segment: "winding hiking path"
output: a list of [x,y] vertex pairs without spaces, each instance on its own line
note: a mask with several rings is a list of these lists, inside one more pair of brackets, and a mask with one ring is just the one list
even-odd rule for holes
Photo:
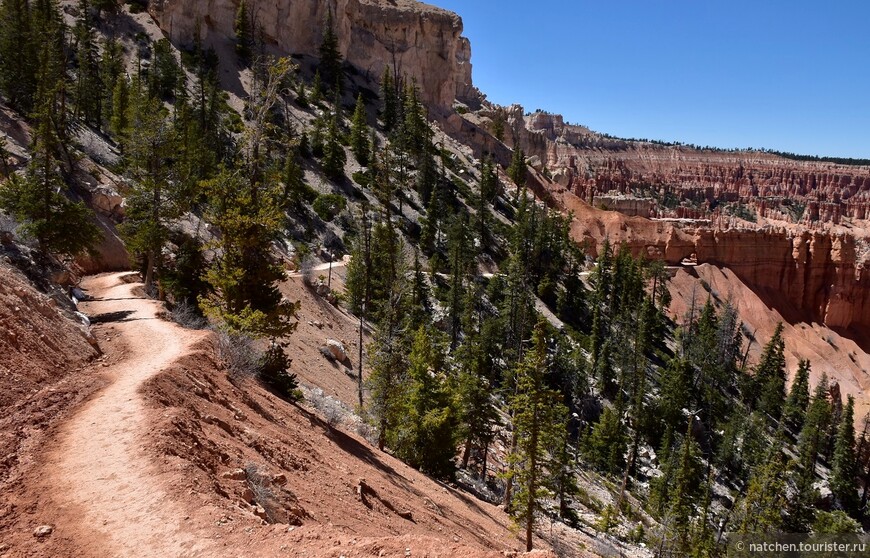
[[156,316],[161,306],[134,293],[141,283],[126,283],[124,278],[129,272],[91,276],[82,285],[92,299],[81,304],[82,310],[97,322],[111,322],[124,347],[121,358],[104,369],[110,383],[73,416],[58,435],[58,445],[44,471],[57,488],[57,504],[67,509],[78,524],[69,533],[76,537],[90,540],[75,541],[97,556],[170,557],[211,555],[209,541],[198,538],[189,529],[183,530],[184,514],[151,473],[153,468],[143,450],[149,429],[148,408],[139,390],[142,385],[188,351],[190,346],[206,334],[185,330]]

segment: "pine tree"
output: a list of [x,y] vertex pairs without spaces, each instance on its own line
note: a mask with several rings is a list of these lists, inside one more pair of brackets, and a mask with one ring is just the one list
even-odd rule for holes
[[491,159],[486,156],[482,162],[480,185],[480,195],[485,204],[491,205],[495,200],[498,194],[499,184],[498,177]]
[[689,418],[687,429],[684,436],[674,479],[674,485],[670,491],[670,508],[669,513],[671,520],[669,525],[676,536],[679,548],[685,551],[688,547],[690,542],[690,520],[693,513],[693,504],[697,499],[703,476],[703,472],[699,458],[700,450],[697,444],[691,435],[693,416]]
[[786,379],[784,349],[784,342],[782,338],[783,326],[780,322],[777,326],[773,336],[764,348],[759,362],[755,369],[754,383],[758,389],[752,397],[757,399],[758,409],[777,419],[781,416],[783,403],[786,397],[785,387]]
[[234,22],[235,46],[236,53],[243,64],[249,64],[251,60],[254,35],[254,31],[252,28],[251,20],[246,0],[241,0],[236,13]]
[[284,221],[281,209],[281,188],[276,184],[253,183],[239,171],[222,169],[216,177],[203,183],[203,188],[209,199],[208,219],[221,231],[217,242],[218,254],[205,276],[215,293],[199,301],[203,310],[229,330],[274,340],[288,336],[295,328],[294,316],[298,305],[285,300],[276,286],[285,276],[283,267],[271,257],[271,244],[281,229]]
[[354,112],[351,125],[350,144],[351,149],[360,165],[365,166],[369,165],[371,146],[369,142],[369,135],[370,131],[367,122],[367,113],[364,101],[361,92],[357,98],[356,106]]
[[324,92],[322,79],[321,74],[319,69],[316,70],[312,86],[311,100],[315,105],[319,105],[323,100],[324,96]]
[[71,201],[67,196],[68,188],[59,170],[58,152],[60,139],[56,131],[57,109],[53,98],[46,98],[35,116],[37,123],[34,132],[34,153],[24,178],[14,174],[0,185],[0,208],[23,222],[22,231],[26,235],[36,239],[43,261],[47,260],[49,254],[76,255],[91,249],[101,239],[101,231],[94,222],[92,213],[83,203]]
[[625,466],[625,454],[627,441],[623,425],[617,410],[612,407],[607,407],[583,443],[585,457],[597,470],[614,475],[619,474]]
[[320,58],[318,68],[322,78],[331,87],[335,84],[334,93],[340,93],[343,89],[344,76],[342,68],[343,58],[339,50],[338,38],[335,32],[333,18],[333,14],[331,8],[327,10],[327,14],[323,30],[322,40],[319,49],[319,54]]
[[396,449],[398,456],[414,467],[440,478],[451,478],[455,468],[457,413],[444,371],[445,364],[443,351],[432,339],[432,333],[422,326],[415,333],[408,360],[408,372],[409,380],[406,418],[401,426]]
[[127,199],[127,218],[120,229],[131,252],[142,256],[145,261],[145,291],[151,293],[156,273],[159,280],[162,270],[162,254],[169,237],[171,221],[182,214],[184,207],[183,201],[178,191],[179,181],[174,180],[170,162],[178,154],[174,131],[161,102],[155,98],[142,95],[137,101],[132,124],[135,134],[131,134],[125,150],[125,157],[130,174],[134,179],[131,192]]
[[855,449],[854,414],[854,398],[849,394],[842,416],[836,439],[833,459],[831,476],[829,482],[831,491],[839,508],[857,519],[858,515],[857,477],[858,471]]
[[449,315],[449,331],[451,348],[455,349],[458,343],[461,330],[461,323],[467,276],[471,273],[474,259],[467,221],[462,217],[456,217],[451,225],[448,236],[448,253],[451,277],[448,307]]
[[1,0],[0,5],[0,90],[13,108],[24,114],[28,114],[35,108],[33,103],[37,86],[38,50],[38,29],[35,29],[30,0]]
[[370,277],[369,284],[372,290],[372,310],[367,309],[377,325],[372,345],[369,350],[371,366],[369,381],[370,396],[368,410],[371,419],[378,429],[378,446],[382,451],[385,446],[395,444],[394,435],[398,426],[404,419],[409,386],[408,381],[407,342],[404,318],[407,314],[407,283],[401,243],[397,235],[390,225],[381,223],[373,229],[371,248],[372,268],[384,271],[376,277]]
[[110,123],[113,115],[113,109],[114,93],[117,83],[124,75],[123,49],[118,41],[112,38],[107,38],[103,44],[103,50],[100,62],[99,72],[102,79],[102,87],[100,92],[102,112],[101,118],[103,123]]
[[514,450],[508,457],[509,469],[509,480],[515,483],[517,487],[511,511],[516,521],[525,528],[526,548],[531,552],[533,545],[533,533],[536,513],[542,509],[545,499],[551,495],[554,488],[552,474],[555,468],[548,450],[561,446],[567,412],[558,393],[547,388],[544,381],[547,365],[547,348],[543,324],[538,324],[532,338],[533,348],[517,369],[516,392],[510,402],[517,438]]
[[399,120],[399,100],[396,92],[397,90],[395,80],[390,71],[389,66],[386,66],[381,80],[381,99],[383,104],[381,114],[381,118],[386,132],[392,132]]
[[337,109],[330,118],[326,132],[323,148],[323,157],[322,162],[324,171],[328,177],[334,180],[340,180],[345,177],[344,168],[346,161],[346,154],[340,139],[339,115]]
[[507,174],[517,187],[517,190],[514,199],[514,203],[517,203],[521,195],[525,193],[526,189],[527,169],[525,160],[525,156],[522,149],[518,146],[514,148],[511,163],[507,170]]
[[485,344],[480,335],[475,334],[466,338],[457,351],[456,360],[460,367],[458,378],[458,395],[464,445],[462,457],[462,467],[467,469],[472,453],[476,450],[483,454],[482,474],[485,474],[485,460],[487,448],[495,436],[495,426],[498,422],[498,412],[492,401],[492,384],[487,376],[487,365],[488,357],[486,353]]
[[808,360],[802,359],[800,362],[787,399],[783,411],[783,418],[790,429],[794,432],[799,432],[802,428],[809,404],[810,399],[809,388],[809,380],[810,364]]
[[110,122],[110,130],[117,140],[123,140],[124,136],[128,130],[129,122],[128,118],[130,89],[129,85],[125,77],[121,77],[116,81],[112,96],[112,114]]
[[770,447],[766,460],[757,468],[749,482],[744,499],[739,504],[739,520],[735,530],[740,533],[775,533],[781,530],[783,525],[783,511],[786,507],[785,464],[785,457],[781,450],[781,440],[777,440]]
[[825,433],[830,425],[832,414],[832,409],[828,397],[828,382],[827,377],[824,372],[814,391],[799,438],[798,452],[801,465],[811,476],[815,476],[815,466],[820,452],[824,444]]
[[80,0],[78,8],[80,13],[74,32],[77,43],[76,56],[78,66],[74,93],[75,105],[75,115],[85,123],[99,127],[101,123],[103,90],[96,42],[91,14],[91,8],[88,0]]
[[692,374],[687,362],[679,357],[674,357],[662,371],[660,385],[659,412],[666,429],[672,434],[676,432],[682,422],[683,410],[689,407],[691,394]]

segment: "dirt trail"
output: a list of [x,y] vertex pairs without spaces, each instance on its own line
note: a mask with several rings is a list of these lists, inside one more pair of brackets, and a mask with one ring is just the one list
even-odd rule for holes
[[76,413],[59,434],[58,447],[52,454],[44,472],[57,489],[57,504],[69,512],[61,515],[76,519],[77,525],[68,525],[64,534],[74,539],[85,548],[106,556],[196,556],[208,552],[210,542],[182,529],[184,514],[156,480],[143,449],[149,428],[148,409],[139,391],[141,385],[188,351],[205,334],[186,330],[156,317],[159,307],[157,303],[134,294],[140,284],[123,282],[127,272],[90,277],[83,286],[93,300],[82,304],[84,311],[96,321],[112,321],[126,348],[123,359],[105,369],[111,383]]

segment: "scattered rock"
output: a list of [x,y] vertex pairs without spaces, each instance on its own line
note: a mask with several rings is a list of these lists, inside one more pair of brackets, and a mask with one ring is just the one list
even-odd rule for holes
[[53,526],[49,525],[41,525],[36,528],[33,533],[33,537],[41,538],[46,537],[52,534],[53,530]]
[[287,483],[287,478],[285,474],[284,473],[280,473],[275,475],[272,477],[272,482],[277,485],[282,486],[286,485]]
[[221,473],[221,478],[229,480],[233,480],[240,481],[246,480],[247,476],[244,470],[239,468],[227,471]]
[[266,511],[261,505],[257,505],[254,509],[253,512],[256,516],[265,521],[268,521],[268,516]]

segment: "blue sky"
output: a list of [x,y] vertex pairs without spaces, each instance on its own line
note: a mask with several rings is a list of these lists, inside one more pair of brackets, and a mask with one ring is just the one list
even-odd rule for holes
[[588,0],[427,0],[431,3],[458,12],[465,22],[465,34],[472,42],[473,81],[492,101],[502,104],[519,103],[529,110],[541,109],[563,114],[567,120],[616,136],[669,140],[721,147],[763,147],[806,154],[870,158],[870,2],[848,1],[648,0],[644,1]]

